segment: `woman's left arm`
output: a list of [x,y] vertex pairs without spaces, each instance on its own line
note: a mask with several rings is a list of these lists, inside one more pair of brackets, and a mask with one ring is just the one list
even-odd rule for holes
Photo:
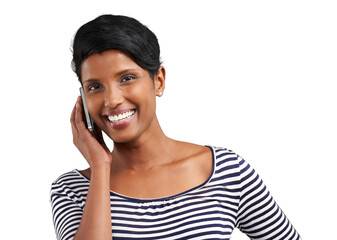
[[258,175],[253,168],[251,168],[249,164],[239,157],[239,164],[241,180],[241,191],[239,207],[237,218],[236,225],[240,230],[252,239],[257,239],[261,240],[266,239],[273,239],[296,240],[301,238],[286,216],[277,204]]

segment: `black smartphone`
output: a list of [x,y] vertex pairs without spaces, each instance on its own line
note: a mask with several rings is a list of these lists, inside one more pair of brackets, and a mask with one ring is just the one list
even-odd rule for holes
[[82,100],[82,104],[84,113],[84,116],[87,128],[92,134],[96,134],[94,132],[94,122],[89,113],[86,105],[86,101],[85,100],[83,87],[80,87],[80,92]]

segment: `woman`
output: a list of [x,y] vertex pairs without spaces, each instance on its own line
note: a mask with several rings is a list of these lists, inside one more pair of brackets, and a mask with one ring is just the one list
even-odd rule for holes
[[[232,151],[222,148],[196,145],[171,139],[164,134],[156,116],[156,97],[162,96],[165,88],[165,70],[160,61],[160,51],[156,36],[146,27],[134,19],[122,16],[103,15],[82,26],[75,35],[73,46],[73,67],[84,89],[88,109],[95,123],[97,139],[87,130],[82,116],[83,112],[80,96],[71,114],[71,121],[74,143],[91,167],[82,171],[74,170],[59,177],[52,185],[51,196],[54,224],[58,239],[223,239],[229,239],[234,228],[237,227],[253,239],[300,239],[299,235],[269,194],[259,176],[245,161]],[[114,148],[111,153],[104,143],[101,132],[102,130],[114,141]]]

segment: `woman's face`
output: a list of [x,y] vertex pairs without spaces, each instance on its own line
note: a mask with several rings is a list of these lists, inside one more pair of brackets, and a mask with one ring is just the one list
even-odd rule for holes
[[90,56],[82,63],[81,68],[82,83],[84,89],[87,106],[90,114],[97,125],[101,129],[113,140],[120,143],[133,141],[146,132],[156,119],[155,109],[156,107],[156,95],[164,89],[165,72],[163,68],[160,68],[158,73],[153,81],[148,72],[136,64],[129,56],[118,50],[107,50],[100,54],[94,54]]

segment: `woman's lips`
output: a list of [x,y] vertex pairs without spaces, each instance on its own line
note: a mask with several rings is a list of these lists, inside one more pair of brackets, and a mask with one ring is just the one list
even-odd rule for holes
[[107,113],[105,116],[105,118],[109,125],[113,128],[123,128],[127,126],[131,121],[136,111],[135,109],[119,109],[121,110],[117,110]]

